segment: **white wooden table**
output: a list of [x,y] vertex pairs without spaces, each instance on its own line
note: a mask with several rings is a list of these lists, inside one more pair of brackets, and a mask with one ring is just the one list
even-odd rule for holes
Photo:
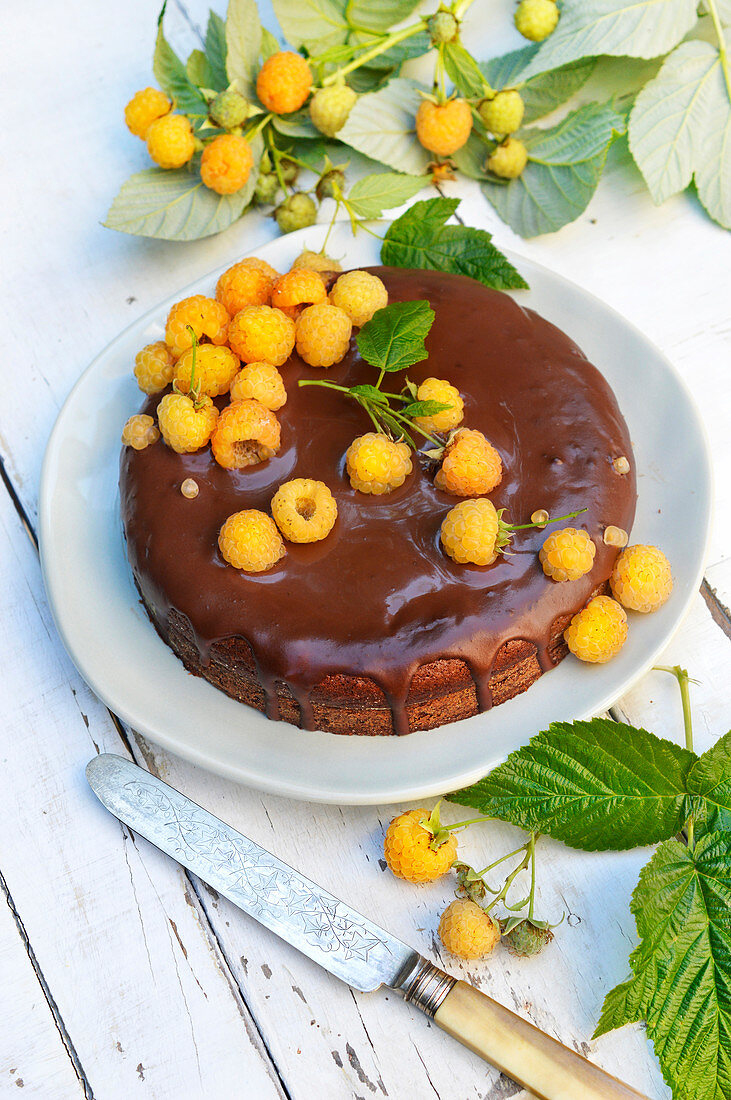
[[[435,923],[450,894],[445,881],[418,890],[394,879],[380,864],[383,827],[398,808],[343,808],[294,803],[237,787],[170,756],[114,723],[77,674],[51,623],[32,539],[43,450],[58,410],[80,372],[120,329],[201,273],[250,251],[274,235],[271,221],[255,216],[220,237],[183,245],[124,237],[99,225],[119,181],[146,161],[143,147],[123,129],[121,109],[133,91],[148,84],[157,0],[132,0],[116,5],[70,0],[64,5],[32,1],[5,7],[3,225],[1,452],[7,483],[0,486],[0,559],[3,654],[0,670],[0,1096],[100,1100],[218,1098],[484,1098],[517,1096],[517,1088],[391,997],[353,993],[223,901],[102,811],[84,783],[84,765],[97,750],[128,754],[354,904],[444,966],[474,982],[656,1100],[669,1094],[639,1026],[589,1042],[604,994],[627,973],[627,955],[636,938],[628,900],[647,851],[586,856],[545,840],[539,868],[541,912],[569,914],[550,949],[537,959],[518,961],[502,950],[482,965],[464,966],[440,955]],[[626,153],[617,147],[597,196],[577,224],[528,243],[512,237],[471,184],[453,185],[466,220],[492,228],[498,241],[554,268],[598,294],[646,332],[678,364],[700,404],[718,467],[716,525],[703,589],[664,659],[691,669],[698,748],[705,748],[731,725],[731,555],[731,480],[729,476],[729,237],[709,222],[693,197],[683,196],[655,209]],[[675,686],[670,678],[650,673],[617,704],[615,714],[669,737],[682,736]],[[184,53],[194,44],[204,5],[177,2],[168,13],[168,35]],[[504,850],[513,829],[493,826],[466,836],[464,854],[479,867]],[[501,0],[488,17],[506,26],[510,4]],[[485,33],[486,4],[476,3],[470,18]],[[492,52],[518,44],[508,35]]]

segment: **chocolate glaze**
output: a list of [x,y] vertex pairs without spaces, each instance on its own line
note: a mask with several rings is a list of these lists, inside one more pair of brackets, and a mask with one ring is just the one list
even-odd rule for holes
[[[511,638],[533,642],[544,671],[553,665],[547,649],[554,620],[579,609],[610,573],[617,551],[601,541],[606,524],[631,529],[636,500],[634,471],[620,476],[611,468],[614,457],[632,454],[627,429],[607,382],[564,333],[508,296],[459,275],[374,267],[388,287],[390,301],[428,299],[437,316],[426,342],[430,358],[407,372],[416,384],[428,376],[448,378],[465,398],[465,426],[481,429],[502,455],[505,475],[491,498],[513,523],[525,523],[538,507],[556,516],[584,507],[588,510],[573,523],[587,530],[598,545],[593,571],[576,582],[556,583],[544,577],[537,554],[546,533],[534,530],[516,532],[508,554],[487,567],[456,565],[440,550],[439,525],[457,498],[435,489],[428,462],[417,460],[403,487],[381,498],[353,491],[344,472],[344,453],[354,437],[372,428],[364,411],[341,394],[319,387],[297,387],[299,378],[321,378],[349,385],[375,381],[375,370],[359,358],[354,342],[344,361],[327,371],[310,368],[295,355],[282,369],[289,399],[280,413],[283,447],[272,460],[239,472],[218,467],[209,449],[180,456],[160,442],[140,452],[123,449],[120,482],[123,520],[131,565],[141,594],[163,635],[172,608],[187,617],[204,664],[215,642],[240,635],[249,641],[270,717],[278,717],[277,682],[286,684],[300,705],[300,725],[312,729],[311,691],[332,675],[368,678],[380,687],[392,711],[395,732],[409,732],[405,704],[415,670],[441,658],[463,660],[474,677],[480,710],[491,706],[489,679],[496,653]],[[336,498],[340,515],[328,538],[312,545],[287,545],[287,557],[265,574],[246,575],[226,564],[217,549],[217,534],[227,515],[244,508],[267,509],[280,483],[296,476],[326,481]],[[201,491],[192,501],[181,494],[180,485],[187,476],[196,479]],[[398,393],[404,376],[393,375],[386,388]],[[154,413],[160,396],[147,400],[144,411]]]

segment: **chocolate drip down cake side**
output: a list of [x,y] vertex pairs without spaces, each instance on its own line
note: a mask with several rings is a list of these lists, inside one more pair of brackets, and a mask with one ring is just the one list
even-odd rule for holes
[[[426,338],[427,359],[385,377],[382,390],[401,395],[407,378],[415,390],[428,378],[448,381],[464,402],[458,428],[482,434],[499,455],[499,483],[487,493],[469,495],[492,504],[505,525],[581,513],[569,522],[595,545],[587,572],[562,584],[545,573],[539,553],[552,527],[543,525],[514,530],[490,565],[457,560],[442,527],[448,514],[467,497],[442,487],[440,446],[454,445],[454,432],[434,430],[439,415],[414,419],[432,428],[408,450],[410,471],[391,492],[361,491],[352,485],[345,459],[354,440],[376,431],[364,404],[335,387],[297,384],[312,379],[344,387],[377,385],[379,374],[358,352],[355,328],[344,357],[327,369],[307,364],[295,349],[279,366],[287,401],[272,414],[282,427],[278,443],[241,468],[222,465],[211,445],[181,454],[153,431],[149,445],[123,447],[120,484],[127,553],[142,600],[158,633],[190,670],[238,700],[303,728],[362,735],[402,734],[462,719],[512,698],[563,659],[567,651],[563,630],[593,595],[604,593],[619,550],[604,539],[607,527],[631,530],[636,500],[634,465],[627,428],[607,381],[564,333],[508,296],[462,276],[430,271],[372,268],[388,291],[388,303],[427,302],[436,315]],[[255,510],[271,518],[274,494],[296,478],[325,483],[338,512],[326,536],[310,542],[291,541],[266,518],[282,548],[272,566],[255,572],[235,567],[223,556],[218,536],[228,517]],[[213,395],[220,430],[235,391]],[[209,339],[223,346],[224,338],[203,330],[197,350],[202,370]],[[141,411],[154,418],[164,394],[151,393]],[[238,312],[226,340],[241,353]],[[294,331],[303,306],[283,309]],[[316,504],[305,500],[298,505],[305,520]],[[450,529],[461,539],[460,512]],[[239,454],[251,456],[239,439]]]

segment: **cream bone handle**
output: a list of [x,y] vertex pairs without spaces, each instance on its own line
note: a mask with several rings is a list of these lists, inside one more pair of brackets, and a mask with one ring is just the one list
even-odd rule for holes
[[542,1100],[648,1100],[642,1094],[621,1082],[527,1021],[463,981],[457,981],[421,957],[418,962],[397,984],[406,999],[421,1008],[442,1029]]

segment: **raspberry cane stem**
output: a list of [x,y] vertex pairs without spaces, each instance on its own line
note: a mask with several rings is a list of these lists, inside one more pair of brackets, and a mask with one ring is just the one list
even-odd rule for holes
[[[683,716],[685,739],[686,746],[689,751],[694,752],[693,743],[692,718],[689,691],[689,683],[694,682],[689,676],[687,670],[677,666],[653,666],[653,670],[667,672],[676,678],[680,690]],[[688,846],[692,852],[694,845],[694,823],[692,814],[688,819],[686,827]]]

